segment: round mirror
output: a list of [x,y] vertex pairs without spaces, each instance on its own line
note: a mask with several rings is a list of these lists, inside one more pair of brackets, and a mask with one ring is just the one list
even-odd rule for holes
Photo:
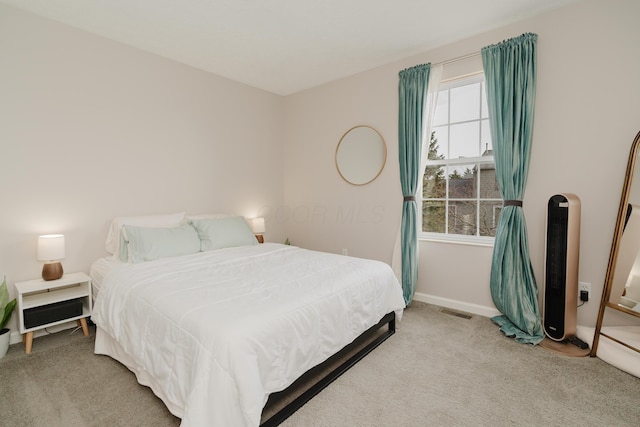
[[386,160],[386,145],[381,135],[374,129],[368,126],[356,126],[345,133],[337,146],[335,158],[337,170],[343,179],[349,183],[355,185],[364,185],[369,183],[376,179],[383,170]]

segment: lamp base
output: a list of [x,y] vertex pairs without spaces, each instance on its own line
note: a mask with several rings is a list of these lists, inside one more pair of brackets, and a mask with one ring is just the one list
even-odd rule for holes
[[42,276],[43,280],[47,281],[60,279],[63,275],[63,268],[60,262],[52,262],[48,263],[44,263],[42,271]]
[[258,242],[260,243],[264,243],[264,238],[262,234],[256,234],[255,236]]

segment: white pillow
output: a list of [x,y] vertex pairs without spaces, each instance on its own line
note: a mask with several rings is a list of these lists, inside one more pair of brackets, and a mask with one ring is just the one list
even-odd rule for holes
[[134,263],[149,261],[161,258],[171,257],[198,253],[200,250],[200,241],[197,231],[189,224],[184,224],[174,227],[139,227],[131,225],[124,225],[122,233],[127,243],[128,251],[128,261]]
[[[114,258],[127,262],[128,257],[126,254],[126,245],[122,245],[122,227],[125,225],[130,225],[148,227],[169,227],[179,225],[183,223],[185,219],[185,211],[180,213],[161,215],[122,217],[114,218],[109,229],[105,245],[106,251],[112,254]],[[121,253],[123,250],[125,253]]]
[[257,245],[258,242],[250,227],[244,217],[238,216],[229,216],[231,217],[216,218],[192,219],[191,222],[197,231],[201,242],[201,250],[206,251],[229,247],[248,246]]

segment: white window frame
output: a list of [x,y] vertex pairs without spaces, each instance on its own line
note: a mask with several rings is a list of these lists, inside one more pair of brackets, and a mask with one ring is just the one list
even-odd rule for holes
[[[492,236],[465,235],[459,234],[439,233],[422,231],[423,217],[423,207],[422,190],[421,188],[416,197],[419,208],[419,222],[418,238],[422,240],[458,243],[481,246],[493,246],[496,239]],[[479,156],[456,159],[432,160],[426,160],[426,166],[434,166],[468,164],[475,164],[479,166],[482,164],[495,164],[494,156]],[[442,81],[438,91],[450,89],[457,87],[484,81],[485,80],[484,71]],[[477,193],[475,198],[470,200],[476,201],[476,224],[479,217],[480,201],[502,201],[502,199],[480,199],[480,186],[477,186]],[[447,212],[445,230],[448,230],[448,226],[449,216],[448,212],[449,206],[449,180],[447,180],[446,198],[441,200],[445,201],[445,212]],[[430,134],[425,137],[430,138]]]

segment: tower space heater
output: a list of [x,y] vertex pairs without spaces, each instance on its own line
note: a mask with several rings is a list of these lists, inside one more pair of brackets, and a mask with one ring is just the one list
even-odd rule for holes
[[577,302],[578,288],[581,204],[579,199],[576,195],[567,193],[555,195],[550,198],[548,203],[546,236],[545,259],[544,314],[544,331],[549,338],[556,341],[562,341],[576,335],[577,321]]

